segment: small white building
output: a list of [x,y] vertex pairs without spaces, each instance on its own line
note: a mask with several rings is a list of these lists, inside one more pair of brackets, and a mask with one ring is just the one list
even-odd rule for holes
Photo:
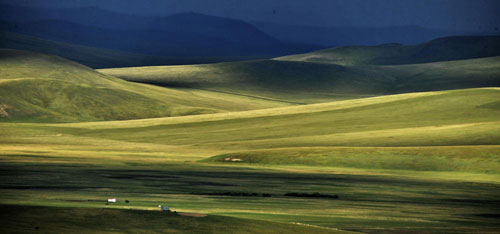
[[162,210],[161,211],[169,212],[170,210],[168,206],[159,205],[158,207]]
[[110,203],[116,203],[116,198],[108,198],[107,202]]

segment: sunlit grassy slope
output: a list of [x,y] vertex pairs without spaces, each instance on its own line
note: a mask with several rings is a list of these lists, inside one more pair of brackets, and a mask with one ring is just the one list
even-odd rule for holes
[[[500,148],[500,118],[499,57],[404,65],[344,65],[289,61],[256,61],[189,66],[145,67],[100,70],[129,80],[175,87],[165,88],[147,84],[130,83],[57,57],[14,51],[0,61],[0,115],[5,121],[0,122],[0,205],[10,213],[2,216],[1,230],[71,232],[76,227],[83,232],[219,232],[282,233],[340,232],[344,230],[367,233],[495,233],[499,230]],[[170,111],[164,117],[114,121],[78,122],[84,120],[105,120],[91,115],[97,110],[114,118],[137,111]],[[208,214],[205,218],[158,216],[157,204],[166,204],[178,211]],[[339,196],[335,199],[312,197],[289,197],[287,193],[315,193]],[[106,197],[117,197],[119,203],[105,205]],[[209,114],[184,116],[170,116],[191,113],[186,110]],[[146,105],[146,110],[137,109],[130,105]],[[73,121],[73,123],[48,123],[44,121]],[[294,103],[324,102],[302,106]]]
[[491,146],[445,146],[423,147],[306,147],[288,148],[265,150],[258,150],[223,154],[206,160],[210,162],[216,162],[233,163],[227,159],[239,159],[247,163],[262,165],[298,165],[354,168],[377,169],[415,170],[422,171],[444,171],[486,173],[496,174],[500,173],[500,165],[499,158],[500,146],[495,145]]
[[[261,223],[254,220],[301,223],[331,228],[366,233],[494,233],[498,230],[500,147],[500,88],[471,89],[404,94],[280,108],[153,119],[78,123],[0,123],[0,204],[46,206],[29,212],[19,210],[4,220],[21,230],[28,227],[17,220],[37,220],[36,214],[44,213],[43,220],[52,224],[55,229],[65,228],[68,222],[84,225],[85,230],[109,230],[102,226],[88,227],[87,223],[97,220],[93,215],[104,214],[127,223],[114,228],[136,227],[134,222],[126,222],[129,217],[142,221],[136,214],[154,223],[161,218],[143,211],[107,211],[100,208],[111,208],[140,210],[157,209],[157,205],[165,203],[179,211],[208,214],[207,219],[184,223],[189,220],[176,220],[190,228],[214,227],[225,221],[238,223],[246,220],[221,217],[217,215],[251,219],[247,224],[259,230],[261,225],[287,230],[289,224]],[[84,207],[93,209],[77,209],[75,217],[52,220],[48,214],[59,213],[48,207]],[[339,195],[339,199],[328,199],[284,196],[291,192]],[[118,197],[118,204],[105,205],[103,201],[108,197]],[[228,193],[258,193],[258,196],[224,196]],[[225,161],[228,157],[242,162]],[[137,231],[155,229],[147,226]]]
[[175,90],[127,82],[117,78],[99,73],[87,67],[60,57],[7,49],[1,49],[0,54],[0,103],[2,111],[0,121],[78,121],[101,120],[132,119],[154,117],[174,116],[260,108],[282,106],[288,104],[259,99],[255,99],[250,102],[249,98],[205,91],[181,90]]
[[332,64],[268,60],[200,65],[178,66],[164,66],[104,69],[99,71],[130,81],[147,83],[170,87],[188,87],[274,99],[299,103],[311,103],[389,94],[454,89],[500,86],[500,57],[490,57],[475,59],[396,66],[373,66],[369,65],[343,66]]
[[[378,168],[402,168],[422,170],[430,170],[435,167],[440,170],[487,171],[496,171],[497,148],[483,147],[485,145],[498,145],[500,141],[500,111],[498,103],[500,99],[500,90],[496,88],[473,89],[405,94],[301,106],[194,116],[122,121],[116,121],[51,125],[1,125],[5,130],[0,139],[11,144],[47,141],[57,145],[91,145],[96,144],[93,139],[98,139],[98,145],[105,144],[109,151],[120,152],[130,147],[129,151],[148,152],[152,155],[179,155],[178,160],[183,160],[182,154],[188,159],[203,158],[211,155],[258,150],[284,149],[283,154],[274,160],[284,160],[296,152],[303,152],[304,156],[314,154],[314,150],[300,149],[296,147],[355,147],[347,154],[359,157],[354,164],[344,163],[338,164],[356,167],[366,167],[364,160],[384,160]],[[408,150],[392,149],[379,149],[379,153],[389,155],[385,160],[384,156],[360,159],[368,153],[359,147],[458,146],[478,146],[470,151],[465,150],[461,153],[447,153],[447,147]],[[324,160],[325,155],[333,155],[325,162],[307,162],[306,164],[328,165],[335,166],[338,149],[320,149],[325,154],[317,159]],[[456,157],[457,165],[439,166],[431,166],[433,157],[416,157],[420,155],[435,155],[438,161]],[[432,160],[427,162],[398,166],[397,160],[404,160],[402,155],[413,155],[415,160]],[[462,166],[469,159],[471,163],[476,162],[470,155],[483,156],[487,163],[477,161],[478,168]],[[36,136],[55,136],[59,133],[63,136],[40,139]],[[285,163],[295,164],[302,159],[297,158]],[[62,152],[72,146],[58,148]],[[97,148],[102,146],[91,146],[87,149]]]
[[[499,143],[500,111],[498,104],[500,97],[500,89],[471,89],[465,90],[409,94],[322,104],[307,106],[229,114],[187,117],[176,123],[176,119],[150,120],[149,125],[144,121],[136,121],[140,126],[134,126],[133,122],[124,125],[120,123],[106,123],[101,130],[95,125],[76,124],[71,126],[87,127],[94,126],[98,129],[81,131],[79,135],[119,140],[154,143],[167,142],[172,145],[191,145],[219,149],[261,149],[298,146],[418,146],[445,145],[494,145]],[[67,129],[71,132],[76,129]]]
[[415,45],[387,44],[376,46],[352,46],[340,47],[317,51],[305,54],[291,55],[278,58],[276,60],[291,61],[298,61],[322,63],[329,63],[343,65],[360,65],[364,64],[381,65],[413,64],[418,63],[425,63],[441,61],[457,60],[496,56],[500,55],[500,36],[464,36],[460,37],[449,37],[436,39],[425,43]]

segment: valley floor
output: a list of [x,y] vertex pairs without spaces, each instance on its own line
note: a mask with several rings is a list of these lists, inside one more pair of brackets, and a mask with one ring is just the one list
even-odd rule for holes
[[[160,214],[158,204],[168,205],[174,211],[208,214],[208,217],[190,218],[197,223],[199,219],[216,229],[223,223],[232,223],[236,220],[235,230],[240,230],[239,222],[255,222],[263,219],[261,233],[274,233],[276,225],[294,224],[298,226],[287,231],[324,232],[341,230],[368,233],[495,233],[499,230],[500,190],[500,176],[496,174],[483,174],[459,172],[423,172],[403,170],[379,170],[325,167],[287,166],[266,166],[246,164],[231,164],[187,162],[179,163],[165,161],[123,162],[118,166],[109,160],[96,158],[82,162],[71,157],[27,153],[14,155],[2,155],[0,166],[1,190],[0,203],[14,205],[1,208],[4,213],[2,229],[12,230],[27,230],[40,225],[45,231],[70,230],[69,222],[81,226],[88,225],[85,232],[120,230],[129,223],[139,230],[137,223],[145,223],[144,232],[154,232],[144,218]],[[204,227],[185,219],[182,224],[171,223],[170,217],[154,217],[154,222],[161,222],[165,229],[175,232],[177,225],[194,233]],[[332,198],[285,196],[294,193],[317,193],[324,195],[337,195],[338,199]],[[105,216],[111,226],[96,225],[86,217],[74,216],[73,212],[95,219]],[[124,209],[116,214],[102,214],[103,208]],[[297,223],[303,224],[307,227],[324,227],[329,229],[302,230]],[[72,215],[72,221],[65,218],[47,218],[62,216],[61,212]],[[105,204],[108,197],[117,198],[117,203]],[[236,233],[255,233],[255,229],[250,229]],[[143,209],[154,213],[137,213]],[[75,207],[69,209],[55,207]],[[228,217],[248,219],[248,221]]]
[[[500,91],[496,88],[490,88],[398,95],[294,107],[192,116],[124,121],[53,124],[49,123],[0,123],[0,203],[2,207],[2,228],[7,232],[25,231],[66,232],[76,225],[84,232],[158,232],[301,233],[497,233],[500,228],[500,147],[498,97]],[[161,216],[158,204],[169,205],[174,211],[209,215],[205,217]],[[117,202],[106,204],[106,198],[117,198]],[[158,223],[158,227],[151,228],[150,223]],[[234,225],[222,229],[227,223]],[[106,222],[98,223],[103,216]]]

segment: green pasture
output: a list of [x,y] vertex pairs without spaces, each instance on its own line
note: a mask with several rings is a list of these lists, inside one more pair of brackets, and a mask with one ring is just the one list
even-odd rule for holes
[[[386,45],[375,47],[346,47],[278,59],[199,65],[119,68],[95,70],[60,57],[6,49],[0,49],[0,229],[2,233],[358,233],[496,233],[500,228],[500,121],[499,57],[489,57],[479,42],[497,48],[497,37],[438,40],[416,46]],[[167,214],[159,211],[159,204],[167,205],[177,212]],[[455,46],[467,47],[461,52],[446,52]],[[110,197],[117,198],[117,203],[106,203]],[[391,59],[411,64],[397,65]],[[379,58],[386,52],[393,57]],[[443,55],[428,52],[441,51]]]
[[317,63],[329,63],[343,65],[364,65],[368,64],[375,65],[391,65],[414,64],[457,60],[461,60],[497,56],[500,54],[500,36],[455,36],[436,39],[415,45],[406,45],[394,43],[374,46],[345,46],[326,49],[303,54],[290,55],[277,58],[277,60],[292,61],[301,61]]
[[[154,213],[144,214],[142,218],[135,216],[137,212],[121,211],[123,223],[139,223],[151,215],[159,213],[158,204],[167,204],[175,211],[203,214],[218,220],[228,216],[246,219],[265,221],[262,225],[269,225],[263,233],[272,233],[273,228],[292,223],[298,223],[329,228],[367,233],[396,233],[407,232],[444,233],[494,232],[498,227],[499,175],[457,172],[440,172],[416,173],[412,171],[357,169],[347,169],[328,167],[293,167],[210,164],[206,163],[187,162],[179,163],[147,161],[116,165],[111,160],[99,159],[82,163],[66,161],[64,156],[17,155],[17,162],[1,162],[2,191],[0,198],[2,204],[51,207],[72,207],[95,208],[87,211],[89,216],[103,213],[102,208],[131,210],[147,210]],[[339,199],[287,197],[283,196],[287,192],[314,192],[323,194],[338,195]],[[88,218],[81,222],[61,219],[50,220],[52,216],[46,216],[47,226],[55,228],[73,222],[87,226]],[[268,193],[270,197],[258,196],[254,197],[210,195],[203,194],[225,192]],[[116,197],[119,202],[106,205],[107,197]],[[107,230],[101,224],[83,230]],[[25,224],[9,221],[16,228],[25,228]],[[185,229],[198,225],[195,220],[190,224],[182,224]],[[16,217],[36,217],[28,211]],[[205,221],[216,228],[219,223],[210,219]],[[45,207],[47,214],[59,211]],[[142,227],[153,232],[156,228]],[[14,155],[2,155],[9,158]],[[23,162],[22,157],[29,160]]]
[[166,87],[176,88],[180,87],[214,91],[229,94],[235,94],[248,97],[261,98],[268,100],[277,100],[294,104],[306,104],[335,101],[392,94],[485,87],[498,87],[500,83],[500,57],[495,57],[462,60],[392,66],[381,66],[360,64],[352,65],[343,65],[296,61],[267,60],[222,63],[216,64],[142,67],[99,69],[100,72],[134,82],[154,84]]
[[[0,230],[4,233],[65,233],[69,232],[86,233],[143,233],[147,228],[147,233],[305,233],[351,233],[338,230],[315,227],[310,227],[302,225],[281,223],[235,218],[224,216],[212,216],[203,217],[189,216],[189,214],[157,212],[138,210],[116,209],[61,207],[19,206],[0,205],[0,207],[4,213],[0,214],[3,222]],[[28,220],[20,224],[17,220]]]
[[[57,124],[43,123],[0,123],[1,187],[0,204],[52,207],[80,207],[96,209],[109,208],[158,211],[157,204],[167,204],[180,212],[196,213],[219,217],[232,217],[285,224],[321,226],[328,231],[340,230],[367,233],[397,233],[406,232],[429,233],[493,233],[498,229],[499,183],[498,167],[499,115],[497,105],[499,91],[494,88],[407,94],[311,105],[215,114],[139,120]],[[337,195],[340,199],[289,197],[284,195],[291,192]],[[257,193],[259,196],[235,196],[213,195],[227,193]],[[104,204],[107,197],[118,197],[118,204]],[[227,157],[243,159],[241,162],[226,162]],[[54,227],[59,228],[60,222],[55,222]]]
[[60,57],[7,49],[0,49],[0,105],[4,106],[3,110],[6,114],[0,116],[0,122],[64,122],[110,120],[118,120],[190,115],[222,112],[247,110],[285,106],[291,104],[271,100],[200,90],[163,88],[150,85],[127,82],[117,78],[99,73],[92,69]]

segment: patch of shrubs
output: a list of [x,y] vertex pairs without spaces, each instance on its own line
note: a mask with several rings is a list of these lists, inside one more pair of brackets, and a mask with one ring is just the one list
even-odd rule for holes
[[265,197],[271,197],[271,194],[265,193],[261,194],[257,193],[237,192],[214,192],[210,193],[201,193],[198,195],[203,195],[222,196],[237,196],[252,197],[256,197],[260,196]]
[[337,195],[321,194],[317,192],[311,193],[303,193],[291,192],[289,193],[285,193],[284,196],[296,197],[300,197],[317,198],[322,198],[337,199],[340,197]]
[[[271,197],[274,196],[268,193],[263,193],[259,194],[259,193],[237,192],[212,192],[208,193],[193,193],[198,195],[219,196],[230,196],[251,197]],[[317,192],[312,193],[308,193],[288,192],[290,193],[286,193],[282,196],[294,197],[298,197],[317,198],[338,199],[339,199],[339,195],[321,194]]]

